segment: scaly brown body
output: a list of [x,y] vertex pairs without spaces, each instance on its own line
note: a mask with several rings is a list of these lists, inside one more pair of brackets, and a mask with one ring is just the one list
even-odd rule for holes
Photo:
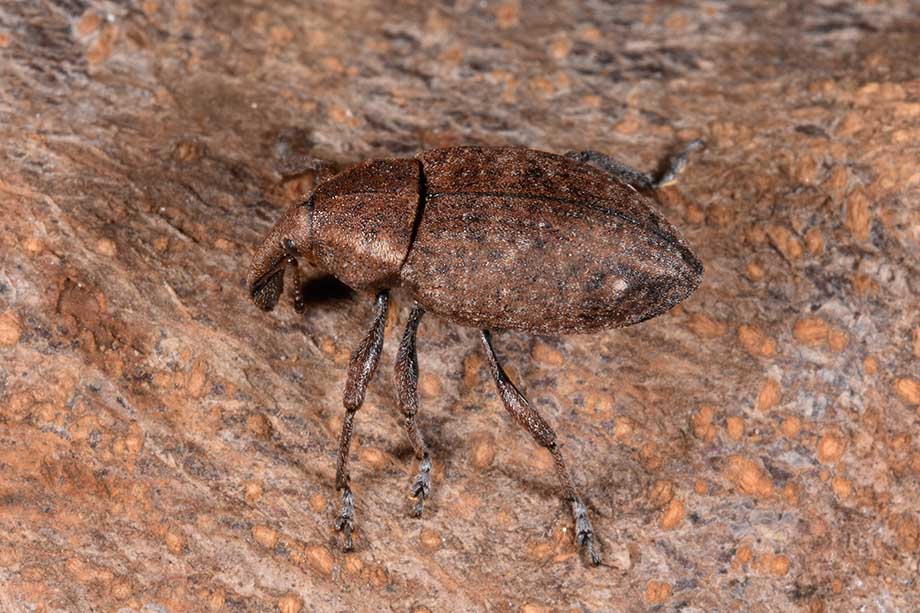
[[455,148],[430,150],[420,156],[428,190],[414,241],[400,273],[400,281],[428,311],[480,329],[516,329],[545,334],[582,332],[634,324],[669,309],[697,288],[703,268],[672,227],[652,207],[651,199],[596,168],[558,155],[520,148]]
[[672,162],[671,170],[659,182],[599,153],[585,152],[563,156],[517,147],[461,147],[429,150],[412,159],[368,161],[321,183],[309,200],[288,210],[256,252],[249,276],[251,296],[262,309],[271,309],[280,297],[285,267],[302,255],[354,288],[377,292],[377,312],[371,329],[352,357],[345,395],[346,414],[337,469],[337,488],[343,490],[342,511],[336,526],[346,534],[346,548],[351,548],[354,505],[348,482],[347,460],[353,422],[382,349],[389,288],[405,287],[416,301],[396,364],[398,401],[421,468],[412,489],[417,515],[430,492],[430,455],[416,424],[417,398],[416,329],[426,310],[455,322],[479,328],[492,373],[506,409],[553,455],[576,521],[576,537],[597,564],[590,524],[555,441],[555,433],[507,379],[493,350],[488,329],[516,329],[545,334],[585,332],[634,324],[664,312],[688,296],[700,284],[703,268],[678,233],[654,208],[653,189],[679,172],[695,142]]

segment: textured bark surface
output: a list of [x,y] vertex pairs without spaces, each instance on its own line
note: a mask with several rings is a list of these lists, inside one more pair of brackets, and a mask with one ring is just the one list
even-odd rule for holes
[[[579,610],[909,611],[916,608],[920,535],[920,311],[920,16],[911,2],[577,2],[335,2],[18,0],[0,7],[0,610],[111,611]],[[420,425],[433,454],[433,495],[421,519],[408,518],[407,491],[416,466],[395,405],[392,364],[408,305],[396,294],[383,361],[357,419],[352,471],[359,529],[355,554],[342,555],[334,537],[333,473],[346,362],[373,315],[370,297],[339,298],[326,282],[310,286],[318,297],[301,317],[285,302],[271,314],[249,303],[242,281],[253,247],[284,207],[310,190],[318,158],[344,164],[452,144],[518,144],[558,152],[590,147],[647,170],[688,139],[700,136],[709,143],[665,197],[663,209],[707,266],[702,286],[683,306],[640,326],[591,335],[541,339],[518,333],[496,334],[495,344],[511,375],[554,427],[590,510],[607,566],[592,570],[576,556],[569,508],[560,499],[551,461],[502,410],[474,332],[428,316],[419,328]]]

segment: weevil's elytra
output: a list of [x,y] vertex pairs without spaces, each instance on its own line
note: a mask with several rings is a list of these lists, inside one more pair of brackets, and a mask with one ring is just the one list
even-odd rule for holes
[[576,539],[594,563],[599,563],[592,527],[557,444],[554,431],[506,377],[492,345],[490,329],[516,329],[542,334],[580,333],[635,324],[665,312],[691,294],[701,281],[704,268],[677,231],[655,210],[654,190],[675,178],[686,163],[688,153],[703,144],[693,140],[658,180],[595,151],[573,152],[564,156],[518,147],[459,147],[428,150],[413,159],[375,160],[361,163],[320,184],[306,203],[289,208],[256,251],[248,276],[251,297],[261,309],[271,310],[281,296],[285,268],[297,269],[296,257],[305,257],[353,288],[376,292],[376,312],[371,327],[349,362],[344,402],[346,411],[338,455],[336,488],[342,492],[342,506],[335,527],[344,533],[346,550],[352,548],[355,502],[349,486],[348,454],[355,418],[382,351],[390,288],[404,287],[415,301],[397,356],[396,372],[397,401],[420,468],[410,491],[417,517],[431,492],[431,456],[416,422],[418,370],[414,339],[425,312],[481,329],[481,341],[504,408],[551,454],[576,524]]

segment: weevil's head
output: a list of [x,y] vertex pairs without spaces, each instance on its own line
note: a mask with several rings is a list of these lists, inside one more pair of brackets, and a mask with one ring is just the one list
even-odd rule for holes
[[311,247],[313,197],[307,201],[296,204],[287,209],[256,250],[247,274],[247,284],[252,301],[263,311],[271,311],[277,303],[283,291],[285,269],[292,268],[296,279],[300,279],[297,270],[299,257],[311,262],[313,258]]

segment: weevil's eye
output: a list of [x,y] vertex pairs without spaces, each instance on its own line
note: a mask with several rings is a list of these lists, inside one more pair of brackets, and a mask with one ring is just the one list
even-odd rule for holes
[[282,243],[284,250],[289,254],[296,254],[297,252],[295,244],[293,240],[288,238],[283,240]]

